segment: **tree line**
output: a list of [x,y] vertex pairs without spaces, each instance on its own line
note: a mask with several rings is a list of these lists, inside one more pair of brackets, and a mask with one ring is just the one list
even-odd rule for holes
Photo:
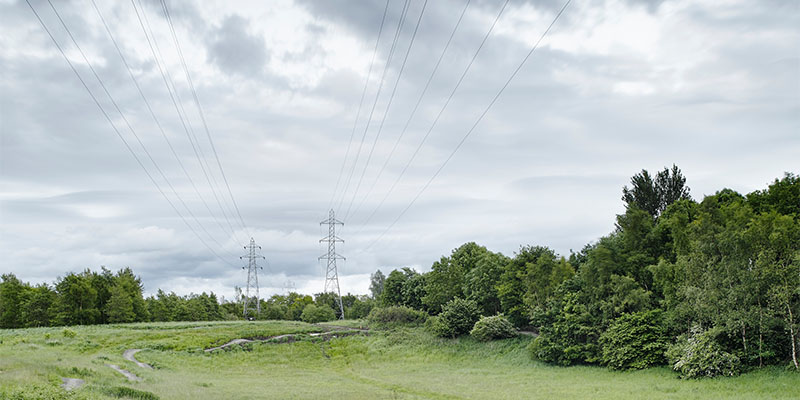
[[[762,190],[744,195],[726,188],[697,202],[691,198],[685,177],[675,165],[652,175],[644,170],[631,178],[631,186],[623,188],[624,213],[617,216],[614,231],[565,258],[546,246],[523,246],[512,256],[495,253],[475,243],[466,243],[434,263],[429,272],[421,273],[409,268],[394,269],[387,277],[379,270],[372,275],[371,290],[379,306],[404,306],[436,315],[455,299],[473,302],[483,316],[502,314],[518,328],[535,330],[538,335],[529,348],[536,359],[563,365],[602,364],[617,368],[639,368],[668,363],[680,366],[685,376],[724,374],[745,368],[787,363],[798,369],[800,342],[800,177],[789,173]],[[700,367],[690,358],[702,355],[725,365],[705,365]]]
[[[35,286],[21,281],[13,274],[3,274],[0,278],[0,328],[11,328],[139,322],[202,321],[244,319],[242,304],[243,296],[237,287],[237,297],[230,302],[218,298],[213,292],[180,296],[173,292],[167,293],[160,289],[152,296],[144,298],[142,280],[129,268],[123,268],[115,273],[104,267],[98,272],[87,269],[79,273],[70,273],[60,278],[52,285],[44,283]],[[300,320],[316,322],[340,318],[335,296],[331,293],[320,293],[313,296],[291,292],[285,295],[276,294],[267,299],[261,299],[261,314],[253,313],[247,316],[257,319]],[[373,301],[367,297],[348,294],[342,297],[346,317],[354,319],[363,318],[371,311]]]

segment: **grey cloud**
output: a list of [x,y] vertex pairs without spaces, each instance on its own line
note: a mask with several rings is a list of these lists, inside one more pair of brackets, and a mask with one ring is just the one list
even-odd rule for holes
[[249,21],[243,17],[237,15],[233,15],[225,18],[219,28],[211,34],[207,44],[209,61],[215,64],[223,71],[232,75],[237,74],[245,76],[257,76],[261,74],[269,58],[263,38],[248,32]]
[[[324,270],[318,265],[320,228],[345,155],[367,66],[325,65],[318,83],[291,87],[279,73],[264,66],[277,58],[299,66],[338,54],[323,42],[329,36],[356,40],[352,51],[369,60],[385,1],[367,2],[300,1],[295,9],[310,39],[286,54],[270,54],[252,22],[220,6],[227,18],[218,26],[203,19],[209,3],[169,2],[175,28],[201,38],[206,63],[190,65],[217,150],[249,232],[237,227],[232,236],[219,210],[146,47],[138,48],[135,38],[143,39],[129,5],[101,5],[112,25],[176,151],[213,210],[213,215],[202,205],[157,130],[92,10],[81,3],[64,6],[66,21],[98,60],[98,70],[150,151],[184,200],[220,246],[200,233],[225,260],[218,260],[191,232],[158,193],[112,131],[23,3],[0,5],[2,24],[25,48],[12,44],[0,57],[0,187],[0,269],[34,281],[50,281],[72,269],[130,266],[141,275],[150,294],[159,288],[181,292],[215,290],[229,299],[245,279],[238,260],[244,240],[252,234],[269,260],[262,282],[277,292],[288,278],[302,287],[323,279]],[[684,86],[637,96],[613,92],[615,83],[629,81],[657,84],[667,78],[662,66],[636,54],[560,51],[544,43],[440,175],[402,219],[374,247],[366,249],[402,211],[457,144],[529,48],[512,34],[492,36],[403,180],[369,224],[363,223],[415,150],[502,2],[474,0],[429,91],[385,172],[359,210],[347,218],[340,252],[349,258],[340,271],[344,279],[407,265],[425,271],[441,256],[468,240],[510,255],[526,244],[548,245],[564,255],[613,230],[615,214],[621,212],[620,190],[634,172],[679,164],[696,199],[725,186],[744,192],[760,188],[796,164],[800,108],[796,93],[798,74],[796,8],[756,2],[722,19],[701,2],[679,15],[686,33],[709,38],[703,64],[690,65],[678,75]],[[363,196],[396,140],[465,2],[430,1],[361,190]],[[413,27],[410,21],[401,34],[399,52],[392,62],[363,150],[370,148]],[[390,44],[384,32],[351,152],[357,147]],[[218,184],[222,180],[184,84],[177,84]],[[569,32],[583,22],[568,11],[554,32]],[[393,1],[385,30],[393,32],[402,2]],[[660,19],[666,2],[635,3]],[[145,3],[151,22],[164,23],[158,2]],[[561,2],[535,2],[534,6],[552,12]],[[413,1],[408,21],[415,20],[422,2]],[[48,13],[45,22],[54,27],[59,22]],[[90,76],[87,68],[77,63],[81,75]],[[355,181],[367,155],[362,152]],[[343,217],[351,191],[338,215]],[[662,54],[657,42],[651,55]],[[46,2],[33,4],[47,12]],[[509,10],[520,10],[515,0]]]

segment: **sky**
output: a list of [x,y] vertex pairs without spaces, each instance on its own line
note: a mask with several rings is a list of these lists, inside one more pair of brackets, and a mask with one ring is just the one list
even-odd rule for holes
[[[763,0],[677,1],[572,1],[543,37],[564,3],[557,1],[489,0],[363,0],[186,1],[180,0],[91,1],[0,0],[0,265],[0,271],[33,283],[52,282],[69,272],[130,267],[142,278],[146,295],[162,289],[183,295],[211,291],[230,299],[246,282],[242,248],[253,238],[265,258],[259,276],[262,297],[293,290],[311,294],[322,291],[326,269],[317,259],[327,251],[319,241],[328,231],[320,223],[332,208],[344,225],[337,228],[342,292],[367,294],[370,273],[408,266],[421,271],[469,240],[510,256],[524,245],[545,245],[566,256],[614,230],[615,215],[623,212],[622,187],[642,168],[654,172],[675,164],[681,168],[696,201],[725,187],[744,193],[762,189],[785,172],[800,173],[800,2]],[[63,57],[42,24],[64,51]]]

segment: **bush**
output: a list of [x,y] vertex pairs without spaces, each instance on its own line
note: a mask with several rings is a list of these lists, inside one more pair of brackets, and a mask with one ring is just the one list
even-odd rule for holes
[[336,317],[335,313],[333,309],[326,305],[321,305],[307,304],[303,310],[301,316],[301,321],[309,323],[315,323],[329,321],[334,320]]
[[501,314],[489,317],[482,317],[474,326],[470,333],[472,337],[480,341],[488,341],[513,337],[516,335],[516,331],[514,327],[504,315]]
[[469,332],[480,317],[479,310],[475,301],[456,298],[447,303],[442,307],[442,311],[435,322],[431,324],[431,328],[436,335],[443,337],[455,337]]
[[67,338],[73,338],[77,336],[76,332],[68,328],[64,328],[62,332],[63,332],[63,336]]
[[419,325],[424,323],[428,317],[426,313],[403,306],[390,306],[388,307],[377,307],[372,309],[367,317],[368,322],[371,327],[384,328],[400,325]]
[[599,340],[602,348],[601,362],[614,369],[641,369],[656,365],[662,365],[665,361],[665,352],[668,347],[668,339],[663,326],[663,314],[660,309],[650,311],[625,314],[614,320],[609,328],[601,335]]
[[704,331],[696,325],[690,331],[688,338],[685,334],[678,338],[678,342],[669,348],[667,355],[674,370],[679,372],[681,378],[691,378],[738,375],[740,369],[740,361],[738,357],[724,351],[720,345],[714,339],[714,330]]

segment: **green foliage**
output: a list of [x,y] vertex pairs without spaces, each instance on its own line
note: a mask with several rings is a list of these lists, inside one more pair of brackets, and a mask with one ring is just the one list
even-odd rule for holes
[[626,185],[623,189],[623,195],[622,200],[626,202],[628,208],[634,207],[646,212],[651,216],[656,217],[662,213],[669,205],[676,201],[689,198],[689,188],[685,186],[686,179],[677,166],[673,165],[671,169],[665,167],[664,170],[658,172],[654,180],[650,175],[648,171],[643,170],[631,178],[631,190]]
[[667,355],[674,370],[679,372],[681,378],[693,378],[737,375],[740,371],[740,360],[736,356],[724,351],[718,342],[714,339],[715,331],[704,331],[698,326],[694,326],[688,335],[682,335],[674,345],[669,348]]
[[423,324],[429,316],[426,313],[403,306],[391,306],[387,307],[376,307],[371,310],[367,318],[370,327],[382,329],[394,327],[400,325],[409,325],[414,326]]
[[76,392],[68,392],[59,387],[51,385],[33,384],[22,386],[12,386],[0,385],[0,399],[9,400],[76,400],[89,398],[84,393]]
[[480,314],[477,305],[474,301],[459,298],[455,298],[444,305],[436,321],[432,326],[434,333],[441,337],[454,337],[468,333],[473,327],[480,317]]
[[467,274],[478,266],[485,255],[489,253],[487,249],[472,242],[469,242],[452,251],[450,257],[443,257],[438,261],[433,263],[431,271],[427,275],[426,281],[425,296],[421,301],[431,313],[437,313],[441,311],[444,304],[457,297],[464,298],[467,281]]
[[502,311],[502,307],[498,291],[498,285],[504,269],[509,262],[507,257],[499,253],[495,253],[487,251],[482,257],[478,259],[476,266],[466,273],[463,292],[467,298],[476,302],[480,310],[482,315],[494,315]]
[[68,328],[64,328],[62,332],[62,335],[66,338],[75,338],[77,334],[74,330]]
[[502,311],[515,326],[522,327],[529,324],[530,308],[534,303],[538,303],[540,298],[544,302],[547,295],[541,292],[539,283],[549,282],[550,276],[540,277],[535,275],[535,265],[540,262],[555,261],[555,253],[546,247],[538,246],[524,246],[507,264],[497,284],[497,290],[502,309]]
[[160,397],[152,393],[128,387],[120,386],[115,386],[105,390],[105,393],[110,396],[120,398],[125,398],[139,400],[159,400]]
[[758,213],[774,211],[782,215],[793,215],[797,218],[800,217],[800,176],[792,173],[786,172],[782,179],[776,179],[766,190],[756,191],[747,195],[748,202],[753,208]]
[[577,278],[565,282],[560,288],[557,300],[552,301],[546,309],[533,311],[532,320],[533,324],[539,327],[539,336],[529,344],[528,350],[533,359],[561,365],[569,365],[581,363],[593,363],[599,360],[599,349],[598,340],[601,333],[601,321],[597,313],[592,311],[591,304],[587,304],[585,299],[586,293],[581,291],[581,283]]
[[384,274],[378,269],[375,273],[371,274],[370,279],[370,285],[369,289],[373,299],[379,299],[384,289],[385,280],[386,278]]
[[350,307],[345,309],[345,319],[363,319],[367,317],[371,311],[375,306],[376,301],[372,298],[365,296],[358,296],[355,300]]
[[393,270],[386,279],[384,283],[383,290],[380,296],[380,303],[384,306],[393,306],[402,305],[403,301],[402,289],[405,282],[408,280],[411,269],[406,268],[405,272],[402,270]]
[[483,317],[476,323],[470,332],[470,335],[474,338],[480,341],[489,341],[498,339],[502,339],[514,337],[516,335],[516,331],[513,325],[502,314],[493,316]]
[[0,283],[0,328],[17,328],[23,325],[21,320],[20,307],[22,299],[26,287],[14,274],[5,274],[0,277],[3,280]]
[[108,317],[108,322],[113,323],[120,323],[133,322],[137,316],[134,313],[132,300],[130,296],[121,285],[114,285],[111,290],[111,295],[107,303],[105,312]]
[[322,305],[308,304],[304,309],[301,315],[301,321],[309,323],[314,323],[330,321],[336,319],[336,315],[333,309],[327,305]]
[[641,369],[656,365],[662,365],[665,361],[665,355],[669,342],[663,326],[663,313],[660,309],[643,312],[625,314],[614,320],[610,326],[600,337],[599,342],[602,348],[602,363],[614,369]]

